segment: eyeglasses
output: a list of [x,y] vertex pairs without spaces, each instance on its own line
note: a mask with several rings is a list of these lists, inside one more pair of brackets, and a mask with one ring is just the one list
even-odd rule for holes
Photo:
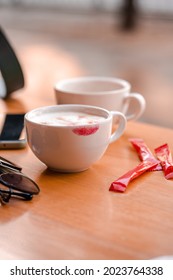
[[31,200],[33,196],[34,195],[38,194],[40,190],[37,184],[31,179],[25,175],[21,172],[22,168],[19,166],[9,161],[2,157],[0,157],[0,184],[1,182],[2,186],[0,189],[0,199],[3,204],[7,204],[12,196],[24,199],[25,200]]

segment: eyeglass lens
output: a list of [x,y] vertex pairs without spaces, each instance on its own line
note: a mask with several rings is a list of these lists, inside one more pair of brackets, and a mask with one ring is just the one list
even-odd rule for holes
[[6,185],[7,186],[20,191],[26,192],[32,194],[37,194],[39,193],[39,189],[37,185],[34,181],[22,174],[16,173],[5,173],[0,175],[0,182]]

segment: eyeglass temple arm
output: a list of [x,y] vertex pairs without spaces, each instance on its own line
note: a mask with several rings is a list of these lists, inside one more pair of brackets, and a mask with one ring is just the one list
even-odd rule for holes
[[10,190],[11,191],[1,190],[0,191],[0,195],[4,193],[5,194],[10,194],[11,196],[15,196],[20,197],[26,200],[31,200],[33,197],[33,195],[28,193],[24,193]]
[[15,170],[20,171],[23,169],[21,167],[11,162],[0,156],[0,166],[9,168]]

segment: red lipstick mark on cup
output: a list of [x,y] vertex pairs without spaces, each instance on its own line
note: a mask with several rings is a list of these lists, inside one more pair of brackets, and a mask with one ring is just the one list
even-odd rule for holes
[[74,133],[80,136],[86,136],[96,133],[96,132],[99,128],[99,125],[94,125],[96,126],[88,127],[86,126],[75,128],[72,130]]

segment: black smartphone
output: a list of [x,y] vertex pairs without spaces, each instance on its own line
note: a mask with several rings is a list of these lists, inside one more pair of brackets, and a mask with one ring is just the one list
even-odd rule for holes
[[1,112],[0,117],[0,149],[17,149],[24,148],[26,145],[26,137],[24,127],[24,113],[20,114],[2,114]]

